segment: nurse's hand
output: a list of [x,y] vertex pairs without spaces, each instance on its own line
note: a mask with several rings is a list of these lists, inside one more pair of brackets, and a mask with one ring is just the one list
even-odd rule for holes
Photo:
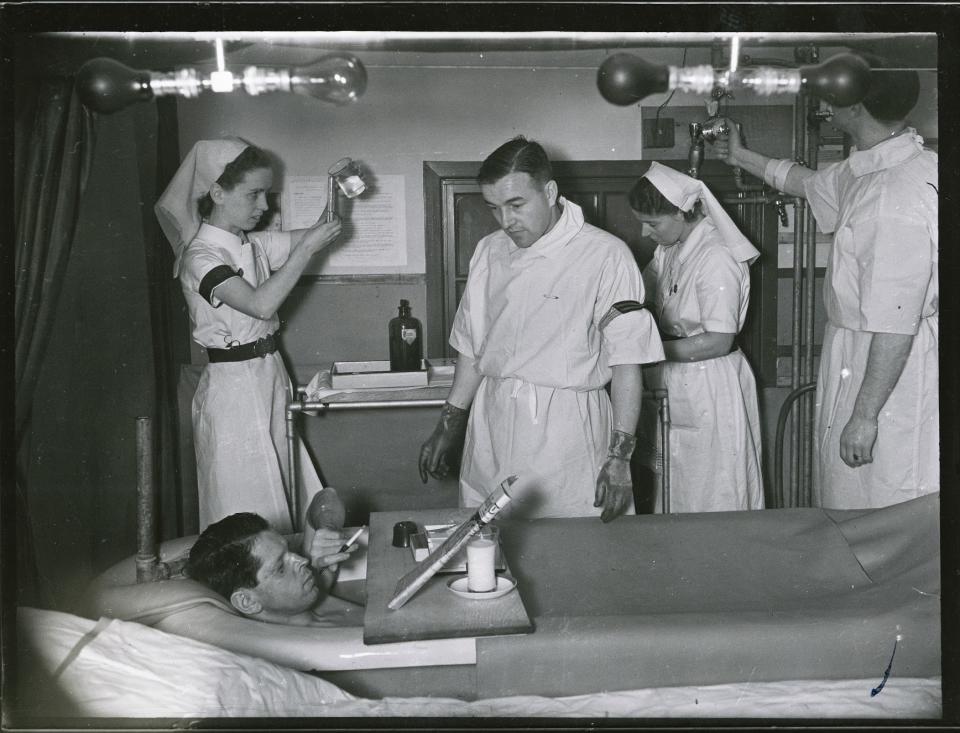
[[716,149],[717,153],[722,157],[728,165],[734,166],[738,166],[738,154],[744,147],[741,142],[740,124],[729,118],[722,118],[731,133],[718,138],[712,144]]
[[325,212],[315,225],[305,230],[297,246],[305,248],[311,255],[320,252],[331,244],[339,237],[342,227],[342,223],[339,217],[335,215],[333,221],[327,223]]
[[608,456],[597,478],[594,507],[604,507],[600,517],[604,523],[608,523],[623,513],[633,499],[632,492],[632,480],[629,459]]
[[451,468],[456,465],[463,448],[469,411],[455,406],[448,402],[443,406],[438,424],[430,437],[421,447],[418,465],[419,472],[422,482],[426,484],[428,475],[439,480],[448,476]]
[[876,442],[878,431],[878,424],[876,419],[852,416],[842,431],[840,439],[840,455],[845,464],[853,468],[859,467],[873,462],[873,449]]

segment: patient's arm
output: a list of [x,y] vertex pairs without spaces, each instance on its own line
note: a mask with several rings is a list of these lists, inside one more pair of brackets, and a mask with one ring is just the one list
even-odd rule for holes
[[475,639],[466,638],[380,644],[371,647],[363,644],[363,626],[327,628],[287,626],[260,622],[224,613],[213,606],[198,606],[169,616],[156,625],[163,631],[206,642],[234,652],[263,658],[295,669],[325,671],[410,666],[429,664],[470,664],[476,661]]

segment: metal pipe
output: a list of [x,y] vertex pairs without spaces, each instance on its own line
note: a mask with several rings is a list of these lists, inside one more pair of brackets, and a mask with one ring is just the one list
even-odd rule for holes
[[741,167],[733,167],[733,176],[736,187],[739,191],[746,192],[760,191],[764,190],[765,186],[762,182],[758,184],[751,185],[743,183],[743,173]]
[[765,195],[743,196],[728,196],[720,198],[721,203],[731,205],[754,204],[761,204],[763,205],[781,203],[795,205],[799,200],[797,197],[773,194]]
[[288,461],[288,475],[286,485],[286,495],[293,531],[299,531],[300,525],[299,521],[298,482],[297,471],[296,428],[295,417],[298,411],[293,409],[297,402],[289,402],[286,411],[286,434]]
[[801,386],[791,391],[785,399],[778,416],[774,449],[775,453],[774,484],[774,495],[782,505],[786,505],[783,490],[783,444],[787,417],[790,413],[792,405],[799,397],[816,388],[815,382]]
[[[803,382],[815,382],[814,365],[816,266],[816,230],[811,209],[806,206],[805,232],[806,259],[805,274],[804,334],[805,348],[802,377]],[[801,419],[803,444],[801,471],[802,475],[800,501],[800,506],[810,506],[812,495],[813,455],[812,437],[814,426],[814,405],[808,397],[802,401]],[[808,99],[806,119],[809,126],[809,133],[807,137],[806,154],[807,165],[813,169],[818,167],[819,121],[810,113],[819,107],[819,103],[813,99]]]
[[155,498],[153,478],[154,471],[152,421],[150,417],[136,417],[137,495],[137,526],[138,532],[137,553],[135,559],[137,583],[154,581],[157,577],[158,549],[156,538],[156,527]]
[[656,389],[653,393],[659,404],[658,410],[660,417],[661,441],[661,495],[662,513],[670,514],[670,493],[671,489],[670,476],[670,428],[671,422],[670,418],[668,392],[664,389]]
[[393,400],[338,402],[332,403],[304,401],[300,402],[293,402],[288,405],[288,412],[323,412],[336,410],[353,409],[391,408],[396,407],[437,407],[445,405],[446,399],[431,399],[429,400]]
[[[802,268],[803,238],[806,204],[802,198],[796,205],[794,227],[793,275],[791,341],[791,389],[800,387],[800,374],[802,326],[802,300],[803,272]],[[799,497],[800,463],[800,440],[799,419],[795,413],[791,413],[791,437],[792,443],[789,500],[788,507],[797,506]],[[806,107],[804,94],[799,94],[795,104],[795,156],[799,161],[804,159],[806,135],[805,112]]]

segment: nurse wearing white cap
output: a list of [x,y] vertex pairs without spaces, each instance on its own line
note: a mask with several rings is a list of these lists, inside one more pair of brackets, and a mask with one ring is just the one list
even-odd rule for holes
[[[286,493],[289,472],[285,435],[285,408],[293,390],[275,341],[279,323],[277,311],[314,255],[333,243],[340,234],[340,220],[327,223],[324,215],[311,229],[283,232],[253,230],[268,207],[266,196],[273,183],[272,160],[262,150],[236,138],[196,142],[155,207],[157,217],[176,254],[174,276],[179,277],[192,321],[193,339],[205,348],[210,362],[203,370],[193,401],[193,424],[198,480],[200,530],[228,515],[243,511],[259,513],[281,532],[292,532],[292,500]],[[302,503],[321,485],[315,469],[300,449],[300,471],[304,495],[295,499]]]
[[[760,509],[764,507],[761,467],[761,435],[755,378],[747,361],[734,342],[744,323],[749,299],[749,265],[760,254],[742,234],[703,182],[654,162],[629,193],[630,206],[646,232],[659,245],[643,276],[653,297],[652,308],[661,330],[666,361],[645,371],[646,386],[667,388],[670,410],[670,462],[671,512],[692,512]],[[655,469],[658,435],[655,406],[641,410],[640,450],[645,463]]]

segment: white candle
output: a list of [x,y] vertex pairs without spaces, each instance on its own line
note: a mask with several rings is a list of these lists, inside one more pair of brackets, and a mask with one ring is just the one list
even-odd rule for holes
[[486,592],[495,590],[497,585],[495,571],[495,555],[497,544],[495,540],[481,538],[470,541],[467,545],[468,590],[472,592]]

